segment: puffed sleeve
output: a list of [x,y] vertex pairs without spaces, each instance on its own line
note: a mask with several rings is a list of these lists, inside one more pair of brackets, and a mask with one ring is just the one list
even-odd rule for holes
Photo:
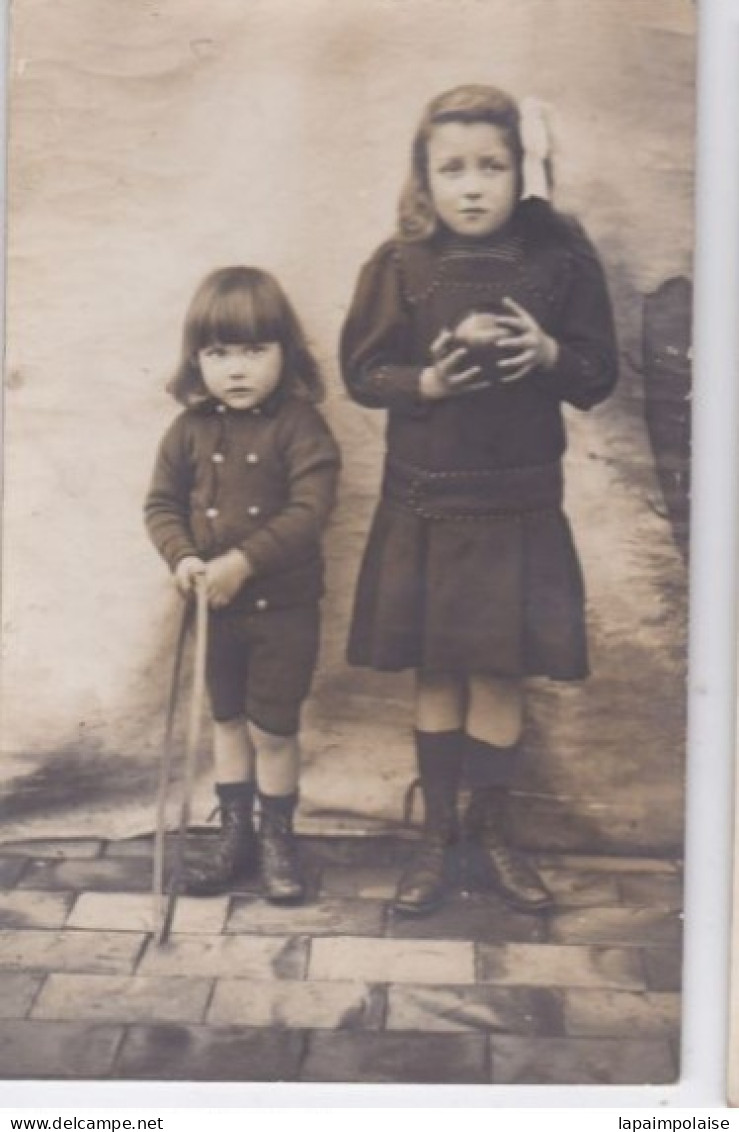
[[339,449],[328,426],[318,411],[309,403],[296,401],[288,413],[279,437],[279,446],[287,468],[288,484],[288,498],[283,508],[239,544],[255,575],[264,575],[289,567],[319,546],[320,539],[335,503],[340,465]]
[[350,396],[361,405],[371,408],[416,409],[420,406],[419,381],[423,366],[413,357],[411,324],[408,304],[403,295],[395,242],[389,241],[381,247],[362,269],[340,340],[340,359],[342,375]]
[[155,547],[173,571],[180,559],[199,553],[194,545],[189,524],[189,498],[192,479],[192,462],[189,455],[187,436],[186,415],[182,413],[170,426],[160,444],[150,485],[144,505],[145,526]]
[[571,221],[571,236],[568,258],[570,281],[561,315],[553,332],[559,347],[556,365],[541,379],[559,398],[580,409],[587,410],[604,400],[614,388],[618,375],[618,353],[613,314],[604,271],[596,251],[580,226]]

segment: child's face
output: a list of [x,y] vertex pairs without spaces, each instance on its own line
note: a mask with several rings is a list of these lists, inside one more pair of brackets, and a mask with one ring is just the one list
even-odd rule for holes
[[276,389],[281,377],[283,361],[282,347],[276,342],[242,344],[226,344],[214,343],[200,350],[197,356],[204,384],[211,396],[235,410],[250,410],[259,405]]
[[427,147],[429,189],[436,213],[446,226],[459,235],[480,238],[490,235],[505,225],[512,215],[517,202],[517,169],[503,130],[499,127],[485,122],[464,123],[451,121],[433,127]]

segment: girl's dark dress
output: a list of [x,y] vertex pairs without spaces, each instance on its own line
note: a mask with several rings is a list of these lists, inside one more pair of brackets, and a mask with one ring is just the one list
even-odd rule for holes
[[[520,203],[506,231],[482,240],[465,240],[444,230],[424,242],[392,240],[382,245],[362,271],[341,341],[342,370],[350,395],[363,406],[389,409],[382,495],[370,533],[358,583],[348,651],[349,662],[385,670],[412,668],[505,676],[542,675],[567,681],[588,675],[582,574],[562,504],[562,458],[566,445],[561,402],[587,410],[608,396],[617,378],[617,354],[611,307],[599,259],[581,228],[536,199]],[[560,345],[556,367],[501,386],[490,367],[491,387],[480,392],[429,403],[418,398],[419,377],[438,334],[474,310],[499,310],[506,295],[522,305]]]

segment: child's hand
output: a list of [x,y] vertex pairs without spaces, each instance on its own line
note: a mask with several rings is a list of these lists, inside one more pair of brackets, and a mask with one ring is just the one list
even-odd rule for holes
[[480,380],[481,368],[477,366],[462,368],[467,357],[467,350],[463,347],[450,350],[449,343],[454,339],[450,331],[444,329],[430,346],[433,364],[422,371],[420,378],[419,388],[422,398],[429,400],[437,400],[477,391],[488,387],[488,383]]
[[219,609],[230,603],[238,591],[251,574],[251,567],[245,555],[240,551],[234,548],[208,562],[205,567],[206,591],[209,605],[214,609]]
[[196,576],[204,574],[206,567],[204,561],[195,556],[187,556],[179,561],[175,567],[174,576],[176,586],[181,596],[186,597],[194,590]]
[[508,383],[519,380],[537,368],[550,369],[555,365],[558,354],[558,343],[542,329],[534,318],[522,307],[507,296],[502,302],[510,313],[498,316],[498,324],[508,332],[498,340],[498,346],[509,355],[498,362],[498,367],[505,373],[500,379],[501,383]]

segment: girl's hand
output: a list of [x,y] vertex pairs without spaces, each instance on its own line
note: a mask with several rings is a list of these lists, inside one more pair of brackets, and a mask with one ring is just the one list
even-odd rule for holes
[[212,609],[218,609],[228,605],[251,574],[251,567],[245,555],[239,550],[235,548],[207,562],[205,566],[205,579],[208,602]]
[[186,597],[194,590],[196,576],[204,574],[206,568],[205,563],[197,556],[187,556],[179,561],[175,567],[174,576],[175,583],[181,596]]
[[420,377],[419,388],[421,396],[428,400],[438,400],[477,391],[488,387],[488,383],[480,380],[481,368],[477,366],[462,368],[467,356],[467,350],[463,347],[450,350],[448,345],[453,339],[451,332],[443,329],[431,346],[432,365],[423,370]]
[[508,383],[519,380],[537,368],[550,369],[555,365],[558,354],[558,343],[545,332],[528,312],[511,298],[507,297],[502,302],[510,313],[498,317],[498,324],[508,332],[498,340],[498,346],[510,354],[498,362],[498,367],[505,373],[500,379],[501,383]]

